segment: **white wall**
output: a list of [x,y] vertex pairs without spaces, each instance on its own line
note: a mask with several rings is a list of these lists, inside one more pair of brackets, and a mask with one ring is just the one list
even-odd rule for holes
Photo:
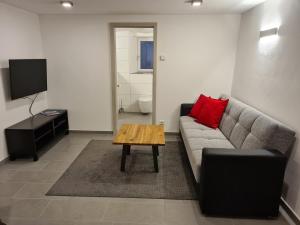
[[153,75],[152,73],[138,74],[118,73],[118,96],[119,110],[122,106],[124,108],[125,112],[140,112],[139,106],[138,103],[139,98],[152,98]]
[[[269,0],[264,4],[246,13],[242,16],[235,74],[232,91],[232,95],[278,119],[293,128],[297,133],[297,138],[299,138],[300,128],[300,106],[299,102],[300,92],[300,10],[300,0]],[[295,211],[300,215],[300,150],[299,141],[297,141],[291,158],[289,162],[286,174],[286,181],[288,185],[288,190],[286,194],[286,199]],[[266,38],[259,40],[259,30],[273,26],[280,25],[279,38]]]
[[157,121],[165,119],[166,131],[178,131],[178,120],[180,104],[184,102],[192,102],[200,93],[204,92],[210,95],[217,96],[221,93],[230,93],[233,75],[240,17],[239,15],[214,15],[188,16],[184,15],[114,16],[88,15],[44,15],[40,17],[43,42],[49,68],[49,104],[54,107],[67,108],[70,113],[70,128],[74,130],[112,130],[112,98],[110,64],[109,22],[158,22],[158,55],[166,56],[166,61],[158,63],[157,86]]
[[[4,129],[9,126],[26,118],[29,117],[28,108],[29,101],[23,99],[11,101],[10,99],[9,82],[8,59],[12,58],[39,58],[43,57],[40,29],[39,19],[37,15],[0,3],[0,133],[0,161],[7,157],[6,144],[4,136]],[[33,109],[36,113],[46,108],[47,104],[45,93],[37,99]]]
[[[138,45],[139,38],[137,37],[137,33],[142,33],[144,28],[134,28],[128,29],[124,28],[116,29],[116,59],[117,81],[118,85],[117,94],[118,96],[119,110],[122,106],[126,112],[140,112],[138,101],[140,97],[152,98],[153,74],[151,73],[136,74],[138,71],[138,61],[140,56],[139,52]],[[152,36],[144,39],[153,41],[153,28],[150,33],[144,33]]]

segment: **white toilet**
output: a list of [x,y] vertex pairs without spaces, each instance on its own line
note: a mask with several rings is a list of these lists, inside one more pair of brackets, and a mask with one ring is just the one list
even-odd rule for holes
[[138,102],[141,113],[146,114],[152,113],[152,98],[148,97],[142,97],[138,99]]

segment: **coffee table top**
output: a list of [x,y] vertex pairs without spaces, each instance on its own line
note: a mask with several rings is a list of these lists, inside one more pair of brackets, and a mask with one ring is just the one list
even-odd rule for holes
[[165,141],[164,126],[162,125],[156,125],[134,124],[125,124],[123,125],[122,125],[118,133],[115,137],[113,141],[113,144],[122,145],[161,145],[159,146],[165,145]]

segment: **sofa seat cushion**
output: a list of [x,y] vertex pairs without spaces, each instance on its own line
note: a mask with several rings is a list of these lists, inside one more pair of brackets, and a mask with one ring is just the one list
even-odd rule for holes
[[185,129],[192,129],[209,130],[215,130],[204,125],[200,124],[196,122],[195,123],[195,119],[189,116],[184,116],[180,117],[180,122],[181,126]]
[[199,139],[203,138],[209,140],[220,139],[225,140],[223,139],[227,140],[226,138],[219,129],[213,130],[215,129],[209,130],[203,130],[195,128],[192,129],[188,128],[186,130],[185,128],[186,137],[189,139]]
[[188,138],[188,140],[190,147],[192,151],[197,151],[201,150],[201,152],[203,148],[225,148],[234,149],[234,146],[226,139],[221,139],[215,138],[217,139],[211,138]]
[[235,148],[230,142],[223,134],[219,129],[213,129],[200,124],[196,123],[193,118],[188,117],[184,116],[180,118],[180,128],[182,136],[193,172],[195,178],[198,183],[199,181],[200,173],[200,169],[202,157],[202,152],[203,148]]
[[188,141],[189,148],[191,152],[190,162],[192,159],[195,168],[193,170],[194,175],[197,181],[199,181],[200,175],[200,168],[202,160],[202,152],[204,148],[211,148],[230,149],[234,149],[234,147],[226,138],[224,139],[215,139],[197,138],[189,138]]

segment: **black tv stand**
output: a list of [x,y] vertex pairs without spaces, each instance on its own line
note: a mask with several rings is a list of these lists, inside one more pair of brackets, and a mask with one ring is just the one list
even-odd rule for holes
[[34,161],[38,161],[38,151],[44,147],[49,143],[60,136],[69,134],[69,130],[68,115],[67,110],[60,110],[54,109],[60,113],[58,115],[48,116],[43,115],[40,113],[22,121],[12,126],[5,129],[5,133],[8,151],[10,160],[14,160],[19,157],[32,156]]

